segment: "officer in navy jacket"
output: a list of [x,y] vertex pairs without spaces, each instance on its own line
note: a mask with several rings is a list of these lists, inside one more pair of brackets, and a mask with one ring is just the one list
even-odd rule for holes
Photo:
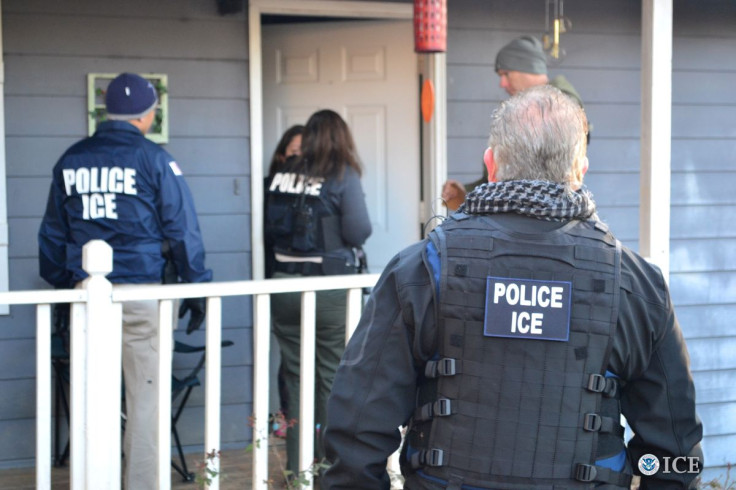
[[[109,120],[102,122],[93,136],[80,141],[66,151],[55,166],[45,214],[38,234],[40,273],[44,279],[57,288],[72,288],[87,276],[81,267],[82,246],[90,240],[103,239],[113,248],[113,271],[106,277],[115,284],[161,284],[166,261],[162,249],[164,243],[180,277],[184,282],[203,282],[212,280],[212,272],[205,267],[205,253],[192,197],[179,167],[170,154],[144,136],[154,122],[157,93],[151,83],[136,74],[123,73],[110,82],[106,94],[106,106]],[[125,460],[124,480],[128,489],[155,488],[158,354],[154,347],[158,328],[158,309],[156,301],[125,302],[123,309],[123,362],[126,393],[127,419],[124,444]],[[200,327],[205,315],[203,298],[183,300],[179,317],[191,311],[187,334]]]
[[[662,274],[659,269],[619,243],[595,213],[595,202],[581,182],[587,167],[584,111],[554,87],[541,85],[515,95],[494,112],[488,149],[484,157],[491,180],[469,193],[462,207],[424,240],[402,251],[389,263],[372,294],[340,364],[328,404],[325,453],[332,464],[322,482],[322,489],[389,489],[386,458],[400,447],[402,425],[406,431],[400,461],[406,488],[453,489],[629,488],[632,474],[641,475],[641,488],[692,488],[702,465],[702,425],[695,411],[695,395],[687,351]],[[625,444],[619,415],[624,414],[635,435]]]

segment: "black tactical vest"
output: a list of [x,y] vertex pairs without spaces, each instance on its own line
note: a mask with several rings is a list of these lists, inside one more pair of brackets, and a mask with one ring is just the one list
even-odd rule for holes
[[[458,213],[429,235],[440,256],[438,356],[426,365],[417,406],[409,426],[403,459],[404,471],[417,472],[430,480],[447,482],[448,488],[536,489],[543,488],[592,488],[595,482],[606,482],[627,487],[631,477],[594,464],[599,455],[599,436],[613,436],[623,449],[616,383],[605,377],[618,312],[621,246],[602,223],[573,221],[556,230],[532,235],[504,229],[490,217],[470,217]],[[612,399],[615,410],[600,410],[603,399]]]
[[[266,242],[277,256],[290,256],[295,261],[283,262],[276,261],[274,267],[277,271],[307,275],[328,275],[353,273],[357,270],[355,264],[355,258],[351,249],[343,244],[340,231],[339,212],[328,200],[323,197],[326,180],[321,177],[310,177],[297,172],[278,172],[266,184],[266,203],[265,230]],[[308,260],[317,257],[320,263]]]

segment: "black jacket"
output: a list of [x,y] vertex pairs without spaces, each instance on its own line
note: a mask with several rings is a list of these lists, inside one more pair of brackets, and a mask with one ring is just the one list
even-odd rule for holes
[[[325,436],[327,457],[333,464],[324,477],[323,489],[368,489],[389,488],[389,478],[386,472],[386,458],[398,448],[401,438],[398,427],[406,424],[416,405],[417,379],[425,364],[437,351],[435,298],[436,292],[435,271],[426,256],[427,242],[423,241],[403,250],[389,263],[366,305],[361,321],[349,343],[337,373],[328,405],[328,422]],[[634,252],[624,247],[622,258],[622,281],[618,324],[608,369],[624,381],[621,401],[623,413],[635,434],[628,444],[628,457],[635,469],[641,455],[650,453],[660,456],[698,456],[702,467],[702,425],[695,411],[695,392],[686,348],[663,277],[659,270]],[[697,474],[660,473],[642,477],[641,488],[687,488]],[[521,231],[564,225],[515,215],[498,215],[498,219],[507,227]]]

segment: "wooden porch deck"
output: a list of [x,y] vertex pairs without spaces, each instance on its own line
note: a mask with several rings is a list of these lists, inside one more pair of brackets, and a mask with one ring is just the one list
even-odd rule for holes
[[[252,488],[252,455],[244,449],[223,451],[220,458],[221,474],[220,489],[225,490],[238,490]],[[286,464],[285,445],[285,440],[273,437],[270,440],[269,465],[270,489],[287,489],[283,473]],[[0,490],[35,490],[35,468],[30,468],[18,469],[0,470]],[[69,489],[69,465],[61,467],[52,467],[52,490],[64,490]],[[179,474],[172,469],[171,474],[172,490],[195,490],[203,487],[194,482],[185,482]],[[192,472],[201,473],[202,454],[187,454],[187,464]]]

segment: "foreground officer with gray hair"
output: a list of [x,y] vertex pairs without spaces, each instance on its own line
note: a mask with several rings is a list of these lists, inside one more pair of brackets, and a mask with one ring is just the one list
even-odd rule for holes
[[[462,207],[424,240],[400,252],[387,267],[372,294],[338,369],[328,406],[326,435],[327,457],[333,464],[322,481],[322,489],[389,489],[386,460],[402,441],[398,426],[408,426],[400,460],[407,489],[477,489],[629,488],[632,473],[642,474],[641,488],[692,488],[702,465],[702,426],[695,412],[695,393],[686,348],[661,271],[621,244],[595,215],[595,203],[582,181],[589,164],[586,155],[586,116],[577,103],[552,86],[542,86],[523,91],[502,104],[493,115],[489,145],[484,157],[491,180],[469,193]],[[625,445],[619,421],[623,413],[636,435]],[[662,464],[652,472],[654,457]]]

